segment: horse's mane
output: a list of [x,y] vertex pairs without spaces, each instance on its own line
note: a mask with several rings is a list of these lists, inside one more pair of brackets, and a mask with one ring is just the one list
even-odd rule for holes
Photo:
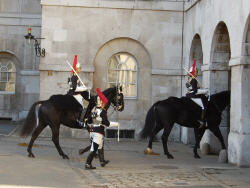
[[110,93],[114,91],[112,90],[116,90],[116,89],[115,85],[114,87],[109,88],[103,91],[103,93],[105,96]]

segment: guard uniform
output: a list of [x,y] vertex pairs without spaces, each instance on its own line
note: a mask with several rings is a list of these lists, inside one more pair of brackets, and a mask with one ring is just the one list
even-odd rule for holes
[[203,90],[199,88],[198,82],[196,78],[198,74],[198,70],[196,66],[196,63],[195,58],[192,66],[189,71],[188,76],[189,74],[189,79],[187,83],[186,82],[186,86],[188,90],[187,94],[186,92],[186,97],[188,97],[192,99],[195,102],[202,107],[202,113],[201,118],[204,125],[206,122],[206,116],[205,118],[207,104],[208,102],[208,98],[207,100],[206,94],[208,94],[208,91],[203,89]]
[[78,121],[79,126],[83,126],[84,124],[83,119],[86,112],[85,108],[84,110],[83,98],[81,94],[81,92],[86,91],[87,89],[80,81],[77,75],[76,76],[77,71],[79,74],[81,70],[81,66],[79,62],[77,62],[77,55],[75,55],[73,66],[72,74],[71,78],[68,79],[68,83],[70,87],[70,88],[67,94],[71,95],[81,104],[82,108],[81,112],[77,121]]
[[109,161],[104,159],[103,138],[104,140],[105,131],[105,127],[109,127],[110,123],[107,117],[107,112],[104,107],[107,104],[108,100],[100,91],[98,87],[97,90],[98,95],[97,100],[100,102],[97,102],[97,106],[92,110],[91,115],[88,120],[88,122],[90,129],[91,148],[85,165],[85,169],[93,169],[97,168],[92,166],[92,161],[97,151],[98,151],[100,163],[103,168]]

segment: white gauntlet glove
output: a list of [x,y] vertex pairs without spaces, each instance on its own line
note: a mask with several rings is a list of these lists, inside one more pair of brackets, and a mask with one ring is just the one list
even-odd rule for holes
[[118,122],[110,122],[110,126],[108,127],[111,127],[116,126],[116,127],[120,126],[120,123]]

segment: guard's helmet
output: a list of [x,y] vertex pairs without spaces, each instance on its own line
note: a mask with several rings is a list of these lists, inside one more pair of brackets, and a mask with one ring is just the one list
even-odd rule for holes
[[81,68],[81,64],[78,62],[77,61],[76,68]]
[[[189,71],[189,76],[197,77],[198,75],[198,71],[197,67],[193,68],[192,66]],[[194,70],[193,71],[193,69],[194,69]]]

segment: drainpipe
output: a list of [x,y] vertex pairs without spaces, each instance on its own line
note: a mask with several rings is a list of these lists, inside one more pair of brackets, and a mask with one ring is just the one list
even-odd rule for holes
[[[182,72],[184,71],[182,71],[183,67],[183,55],[184,51],[183,53],[184,49],[182,48],[184,48],[183,44],[184,36],[184,10],[185,6],[184,5],[185,5],[185,1],[183,1],[183,6],[182,15],[182,35],[181,40],[182,40],[181,55],[181,65],[180,69],[181,75],[181,81],[180,85],[181,89],[181,95],[179,96],[182,96],[182,91],[183,83],[182,85],[183,76]],[[181,143],[182,130],[180,127],[179,138]]]

